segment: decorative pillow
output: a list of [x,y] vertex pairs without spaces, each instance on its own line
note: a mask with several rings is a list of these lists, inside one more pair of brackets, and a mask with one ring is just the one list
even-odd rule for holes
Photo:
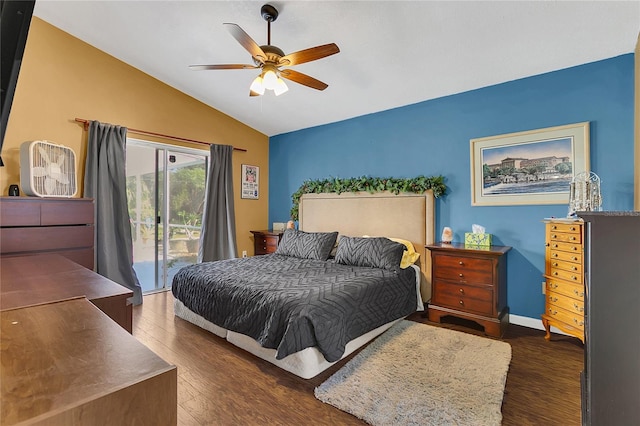
[[416,252],[414,246],[410,241],[404,239],[389,237],[388,238],[392,241],[402,244],[406,247],[405,248],[402,259],[400,264],[400,268],[405,269],[416,262],[420,258],[420,253]]
[[284,233],[275,253],[282,255],[307,259],[313,259],[326,261],[337,239],[338,232],[323,233],[325,232],[309,233],[292,229],[287,229]]
[[371,267],[386,269],[396,271],[399,269],[405,246],[383,237],[363,238],[342,236],[339,243],[335,259],[336,262],[347,265]]
[[[404,245],[405,247],[400,265],[400,269],[405,269],[416,262],[420,258],[420,253],[416,252],[412,242],[404,239],[392,237],[386,237],[390,240]],[[372,238],[369,236],[364,234],[363,238]]]

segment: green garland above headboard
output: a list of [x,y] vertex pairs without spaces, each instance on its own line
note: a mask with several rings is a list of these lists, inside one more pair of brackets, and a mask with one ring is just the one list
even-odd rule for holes
[[318,193],[368,192],[372,193],[385,191],[389,191],[395,194],[403,192],[418,193],[422,193],[428,190],[432,190],[435,198],[445,195],[447,188],[444,182],[444,177],[440,175],[428,177],[422,176],[411,178],[379,178],[375,177],[339,178],[332,178],[312,180],[306,180],[292,196],[293,206],[290,212],[292,220],[298,220],[300,198],[303,194]]

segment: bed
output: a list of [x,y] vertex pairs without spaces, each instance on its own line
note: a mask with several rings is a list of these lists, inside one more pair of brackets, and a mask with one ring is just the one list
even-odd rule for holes
[[[175,277],[172,288],[175,297],[174,308],[176,315],[225,339],[231,343],[294,374],[306,379],[315,376],[368,342],[411,313],[421,309],[430,296],[430,259],[424,245],[434,242],[433,194],[428,192],[424,194],[309,194],[302,197],[300,205],[299,231],[286,232],[276,254],[193,265],[182,269]],[[419,256],[413,264],[400,268],[400,258],[406,259],[407,247],[384,237],[392,237],[404,243],[410,242]],[[324,256],[333,249],[334,253],[328,261]],[[215,289],[208,283],[210,279],[217,282]]]

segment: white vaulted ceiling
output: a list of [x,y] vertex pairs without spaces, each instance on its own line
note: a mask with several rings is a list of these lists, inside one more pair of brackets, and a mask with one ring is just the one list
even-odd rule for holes
[[187,67],[192,64],[252,63],[250,56],[222,25],[225,21],[238,24],[260,45],[266,43],[267,25],[260,15],[260,7],[267,1],[67,1],[37,0],[35,15],[74,36],[269,136],[341,120],[633,52],[640,29],[640,1],[469,1],[272,1],[281,14],[271,27],[271,43],[288,53],[334,41],[341,50],[340,54],[292,67],[330,85],[324,92],[286,81],[290,90],[279,98],[269,92],[264,97],[248,97],[249,87],[258,70],[193,71]]

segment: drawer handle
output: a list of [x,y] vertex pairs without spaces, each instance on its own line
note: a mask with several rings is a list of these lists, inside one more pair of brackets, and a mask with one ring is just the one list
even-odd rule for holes
[[463,261],[459,261],[459,265],[464,265],[464,262]]
[[572,269],[575,271],[578,271],[578,268],[575,266],[574,265]]
[[584,321],[583,320],[579,321],[575,318],[573,319],[576,324],[576,325],[581,326],[585,325],[584,324]]
[[550,286],[552,289],[556,289],[558,288],[558,284],[554,283],[551,283]]
[[552,265],[557,267],[558,265],[558,263],[557,262],[553,262]]
[[574,289],[574,291],[573,289],[575,295],[579,297],[584,297],[584,292],[578,292],[578,291]]
[[576,237],[571,237],[571,240],[574,241],[576,240]]
[[263,250],[266,250],[268,248],[265,246],[264,245]]
[[463,300],[459,300],[459,304],[462,306],[464,306],[464,301]]
[[583,309],[585,308],[581,307],[575,303],[574,304],[574,308],[575,308],[577,312],[582,312],[585,310]]
[[558,248],[560,246],[558,244],[554,244],[553,246],[554,248]]
[[461,279],[463,277],[463,273],[460,273],[459,276]]
[[576,228],[572,226],[571,228],[570,226],[570,230],[572,231],[575,231],[576,229]]
[[557,235],[555,234],[553,234],[552,237],[553,239],[557,239]]
[[550,314],[555,316],[557,313],[557,311],[555,311],[550,308],[549,311]]
[[579,280],[578,279],[578,277],[576,276],[572,276],[572,279],[575,281]]
[[574,246],[573,245],[573,250],[576,251],[578,250],[578,247]]
[[556,272],[555,272],[552,274],[556,276],[559,274]]
[[556,224],[555,226],[554,224],[552,227],[553,230],[556,230],[557,228]]
[[464,294],[464,289],[460,288],[459,291],[460,294]]
[[549,297],[549,298],[551,302],[557,302],[558,300],[558,299],[556,296],[555,298],[552,296]]
[[557,255],[559,254],[555,253],[552,255],[556,258],[559,256]]

